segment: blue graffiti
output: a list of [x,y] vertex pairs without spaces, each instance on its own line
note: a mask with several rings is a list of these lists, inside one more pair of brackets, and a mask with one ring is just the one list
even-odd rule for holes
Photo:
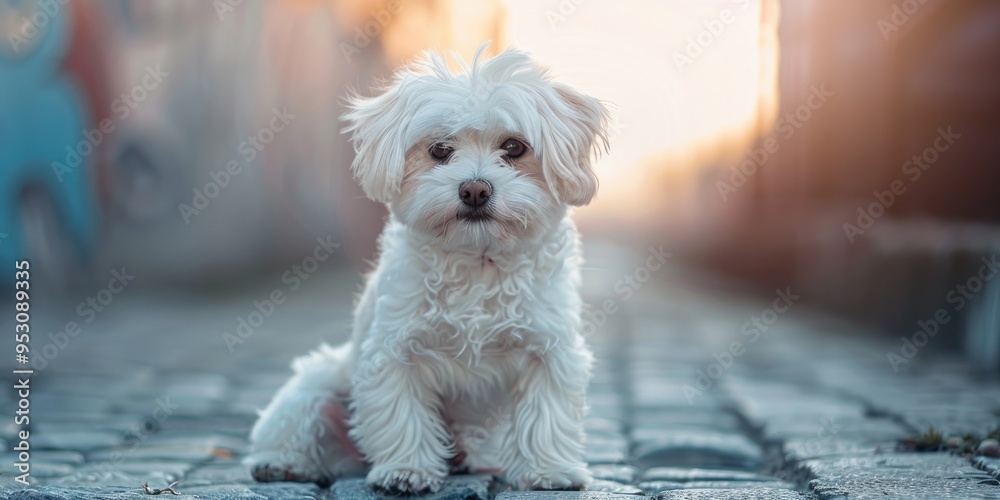
[[[61,239],[75,245],[70,254],[86,260],[94,248],[97,228],[94,194],[96,190],[92,166],[96,164],[97,152],[94,146],[73,165],[75,158],[70,152],[86,152],[84,129],[91,120],[86,96],[70,75],[61,72],[72,38],[72,4],[66,4],[53,14],[38,15],[37,2],[0,0],[0,15],[6,21],[28,20],[23,30],[9,32],[0,51],[0,266],[17,259],[29,258],[24,223],[20,207],[22,194],[29,188],[38,189],[51,201],[64,232]],[[59,169],[54,166],[57,162],[71,168]]]

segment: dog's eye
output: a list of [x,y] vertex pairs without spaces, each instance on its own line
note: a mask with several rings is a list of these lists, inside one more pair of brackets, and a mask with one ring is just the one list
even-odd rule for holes
[[430,147],[429,152],[432,157],[439,160],[443,160],[448,158],[454,151],[454,149],[445,145],[441,143],[435,143]]
[[527,150],[527,146],[522,142],[516,139],[511,138],[504,141],[501,147],[505,152],[505,157],[509,159],[515,159],[523,155]]

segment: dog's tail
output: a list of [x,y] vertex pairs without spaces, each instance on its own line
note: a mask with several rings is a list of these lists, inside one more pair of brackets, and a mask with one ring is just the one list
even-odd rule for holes
[[325,482],[343,475],[360,472],[365,467],[362,457],[349,437],[348,412],[351,389],[353,343],[349,342],[336,348],[323,344],[307,355],[295,359],[292,364],[294,374],[277,393],[260,415],[251,432],[251,456],[246,459],[256,480],[260,481],[277,480],[300,480]]
[[295,373],[295,378],[305,379],[311,388],[329,391],[345,399],[349,398],[351,391],[351,379],[354,368],[352,360],[356,358],[351,355],[354,348],[353,343],[349,341],[335,348],[323,343],[315,350],[304,356],[295,359],[292,363],[292,368]]

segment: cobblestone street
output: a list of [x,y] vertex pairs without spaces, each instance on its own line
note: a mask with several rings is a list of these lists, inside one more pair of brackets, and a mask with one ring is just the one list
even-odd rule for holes
[[[641,495],[663,499],[768,498],[1000,498],[1000,460],[939,453],[898,452],[897,441],[934,427],[945,436],[983,433],[995,426],[1000,402],[1000,382],[983,379],[958,360],[936,355],[933,338],[915,356],[893,366],[886,354],[900,351],[900,338],[875,340],[801,306],[793,289],[755,298],[730,292],[710,282],[667,267],[627,297],[615,293],[614,283],[629,270],[628,259],[601,261],[600,251],[587,265],[587,300],[596,311],[609,299],[615,312],[589,318],[599,328],[590,340],[599,360],[590,393],[587,458],[597,479],[586,492],[509,492],[486,476],[455,476],[436,499],[626,499]],[[289,375],[289,361],[322,341],[337,343],[348,336],[352,296],[359,278],[348,272],[316,277],[279,307],[240,344],[223,338],[254,310],[254,301],[268,296],[271,286],[253,287],[233,297],[151,296],[140,290],[125,292],[92,319],[73,315],[76,303],[35,315],[33,348],[40,351],[70,319],[79,322],[81,331],[60,347],[31,382],[31,487],[15,483],[13,417],[17,402],[7,361],[0,436],[6,441],[0,498],[145,498],[140,482],[159,489],[175,481],[180,498],[315,498],[376,499],[360,479],[342,480],[326,490],[303,483],[255,484],[240,459],[247,451],[247,436],[256,414]]]

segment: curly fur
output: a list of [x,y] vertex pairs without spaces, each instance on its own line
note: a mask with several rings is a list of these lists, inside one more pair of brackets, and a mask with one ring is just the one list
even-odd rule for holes
[[[357,304],[352,341],[335,349],[325,346],[293,363],[294,375],[262,413],[251,434],[252,454],[247,460],[258,480],[295,480],[325,483],[345,475],[366,473],[368,484],[384,490],[407,493],[437,491],[453,466],[496,474],[518,489],[581,487],[591,478],[583,461],[583,417],[592,356],[580,333],[580,250],[578,234],[568,215],[568,206],[588,203],[598,187],[591,165],[593,153],[606,145],[607,112],[600,102],[554,82],[524,52],[508,51],[485,61],[480,57],[457,73],[450,72],[446,59],[432,54],[400,73],[377,98],[354,98],[345,119],[358,155],[352,168],[367,195],[388,205],[391,215],[380,239],[380,257]],[[478,219],[464,219],[458,187],[472,178],[488,182],[493,192]],[[508,158],[499,146],[512,137],[528,145],[524,156]],[[443,143],[454,151],[447,159],[431,158],[427,148]]]

